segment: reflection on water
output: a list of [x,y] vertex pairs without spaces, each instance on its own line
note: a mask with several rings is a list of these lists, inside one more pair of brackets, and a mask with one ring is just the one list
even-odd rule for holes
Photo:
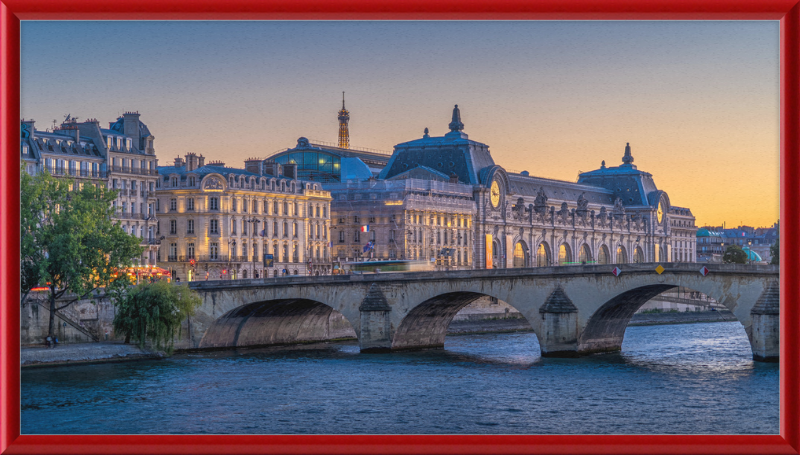
[[574,433],[646,433],[748,433],[778,433],[778,366],[752,362],[749,344],[740,323],[722,323],[632,327],[627,330],[622,352],[574,359],[541,358],[534,333],[489,334],[447,337],[445,349],[385,354],[360,354],[356,343],[324,343],[302,346],[175,355],[168,360],[25,370],[22,377],[22,433],[34,433],[424,433],[547,434]]

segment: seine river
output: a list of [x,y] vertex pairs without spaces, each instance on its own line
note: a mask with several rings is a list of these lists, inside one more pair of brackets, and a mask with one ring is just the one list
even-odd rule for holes
[[305,346],[176,355],[166,360],[23,370],[22,377],[22,433],[97,434],[189,433],[264,434],[292,433],[535,434],[587,433],[606,434],[774,434],[779,432],[779,381],[777,364],[754,363],[744,330],[738,322],[628,327],[622,353],[597,355],[578,359],[541,359],[535,334],[523,333],[447,336],[445,349],[387,354],[360,354],[355,343],[314,344]]

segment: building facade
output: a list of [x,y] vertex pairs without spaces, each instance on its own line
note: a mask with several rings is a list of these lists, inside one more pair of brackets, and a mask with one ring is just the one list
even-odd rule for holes
[[146,248],[139,265],[156,265],[158,249],[155,188],[158,178],[158,162],[154,147],[154,137],[145,124],[140,121],[138,112],[126,112],[105,130],[95,118],[80,122],[68,116],[62,124],[45,131],[36,130],[34,120],[22,120],[21,125],[21,159],[29,173],[47,172],[53,175],[74,179],[79,186],[86,184],[102,185],[118,191],[118,198],[113,203],[116,208],[116,218],[124,231],[139,238]]
[[[468,139],[457,105],[453,112],[448,134],[432,137],[426,128],[422,138],[398,144],[378,174],[339,173],[338,181],[320,180],[332,195],[334,256],[340,259],[390,258],[434,261],[444,267],[499,268],[599,263],[694,261],[685,242],[693,242],[694,218],[689,210],[671,206],[667,193],[657,188],[651,174],[636,168],[630,146],[626,145],[620,166],[606,167],[604,161],[599,169],[579,175],[577,183],[531,176],[528,172],[510,172],[495,163],[486,144]],[[345,157],[332,147],[324,151],[301,138],[296,147],[269,157],[267,161],[311,163],[320,152]]]
[[[331,273],[329,240],[330,220],[330,193],[321,189],[321,184],[296,179],[297,166],[292,165],[282,166],[276,163],[264,163],[258,159],[246,160],[244,169],[229,168],[220,162],[205,163],[204,156],[191,153],[176,159],[173,165],[159,167],[160,178],[157,186],[159,222],[158,227],[163,247],[158,261],[160,266],[173,271],[176,278],[187,280],[264,278],[285,275],[319,275]],[[272,264],[264,263],[265,255],[273,255]]]

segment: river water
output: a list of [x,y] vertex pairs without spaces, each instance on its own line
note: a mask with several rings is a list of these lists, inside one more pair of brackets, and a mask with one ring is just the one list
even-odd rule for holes
[[535,335],[531,332],[452,336],[446,338],[445,349],[387,354],[360,354],[355,342],[176,355],[164,360],[23,370],[22,376],[22,434],[178,434],[182,433],[231,434],[338,433],[347,434],[384,433],[441,434],[776,434],[779,429],[779,381],[777,364],[754,363],[744,330],[738,322],[633,327],[627,329],[622,352],[571,359],[541,359]]

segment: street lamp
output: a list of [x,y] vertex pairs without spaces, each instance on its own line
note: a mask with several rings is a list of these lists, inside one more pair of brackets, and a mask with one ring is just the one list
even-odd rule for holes
[[748,242],[748,264],[751,264],[752,258],[752,242],[750,239]]
[[232,267],[231,268],[232,253],[232,248],[230,247],[236,248],[236,241],[237,240],[233,239],[228,241],[229,247],[228,252],[229,250],[228,272],[229,270],[228,276],[230,280],[232,275],[231,272],[230,274]]
[[[251,241],[252,244],[253,242],[253,234],[255,234],[257,230],[258,222],[259,224],[261,220],[257,219],[255,217],[245,221],[252,223],[252,231],[250,235]],[[254,249],[254,257],[252,263],[251,273],[251,277],[255,277],[255,252],[259,250],[256,249],[258,248]]]

